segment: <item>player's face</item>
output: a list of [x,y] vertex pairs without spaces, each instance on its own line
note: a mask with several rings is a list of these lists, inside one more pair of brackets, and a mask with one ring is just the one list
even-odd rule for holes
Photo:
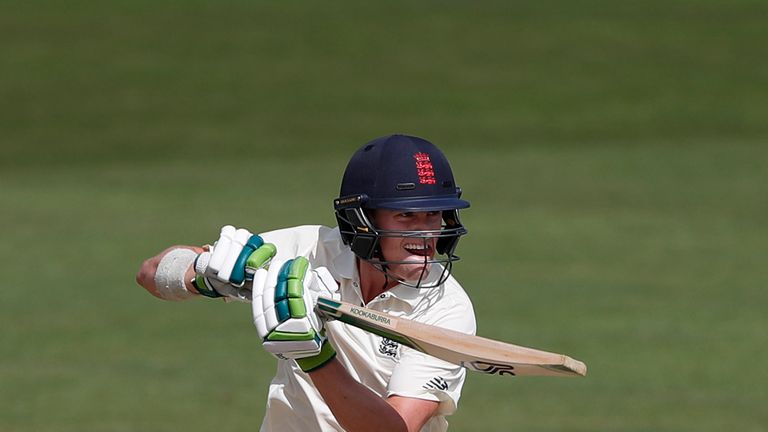
[[[422,275],[426,260],[431,258],[435,255],[436,238],[382,237],[380,241],[381,250],[385,261],[409,261],[405,264],[390,264],[388,268],[390,274],[404,280],[415,281],[426,274]],[[409,231],[432,230],[441,230],[442,216],[440,211],[418,212],[400,211],[379,209],[374,212],[374,223],[380,230]]]

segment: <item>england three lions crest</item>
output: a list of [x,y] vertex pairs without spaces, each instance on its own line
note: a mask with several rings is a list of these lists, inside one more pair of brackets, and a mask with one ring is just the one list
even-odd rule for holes
[[387,338],[382,338],[378,349],[379,353],[390,358],[395,359],[399,358],[399,350],[400,344],[394,341]]

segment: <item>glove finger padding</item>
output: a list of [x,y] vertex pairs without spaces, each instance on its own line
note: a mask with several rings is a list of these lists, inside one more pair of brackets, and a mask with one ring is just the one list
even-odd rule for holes
[[[245,267],[241,267],[239,274],[234,272],[235,264],[241,254],[245,253],[250,254],[255,248],[249,251],[244,250],[245,244],[251,239],[252,235],[248,230],[242,229],[238,229],[232,237],[221,266],[216,275],[218,279],[224,282],[229,282],[235,284],[243,284]],[[257,236],[259,247],[264,242]],[[218,247],[213,250],[218,250]]]
[[205,276],[214,277],[223,282],[231,283],[237,286],[242,285],[249,276],[248,268],[257,268],[262,266],[269,260],[265,255],[269,253],[265,249],[259,254],[254,255],[264,244],[262,238],[245,229],[237,229],[229,225],[222,228],[219,239],[211,249],[211,255],[205,270]]
[[[339,288],[325,267],[312,270],[307,259],[302,257],[284,262],[272,262],[269,271],[259,269],[254,276],[253,297],[253,310],[254,324],[266,350],[281,359],[306,359],[303,363],[317,364],[314,368],[326,363],[335,354],[330,346],[324,347],[325,339],[323,331],[323,321],[313,312],[317,296],[333,297]],[[309,370],[299,361],[301,369]]]
[[265,266],[276,253],[276,247],[272,244],[264,243],[260,236],[251,234],[247,229],[236,229],[232,226],[228,225],[222,228],[218,241],[211,247],[210,251],[201,253],[195,262],[196,284],[201,294],[211,297],[229,297],[244,301],[251,301],[251,292],[245,286],[245,281],[251,278],[256,269]]
[[235,234],[236,230],[233,226],[227,225],[220,229],[220,238],[214,243],[214,247],[211,250],[210,259],[207,266],[206,276],[213,276],[217,274],[222,267],[224,260],[225,260]]

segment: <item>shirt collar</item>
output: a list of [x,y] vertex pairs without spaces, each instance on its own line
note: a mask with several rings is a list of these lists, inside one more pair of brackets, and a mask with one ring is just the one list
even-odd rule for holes
[[[408,305],[411,313],[416,306],[427,298],[435,295],[439,295],[442,290],[442,286],[431,288],[415,288],[401,284],[399,284],[379,296],[382,298],[393,298],[401,301]],[[430,274],[424,282],[428,283],[436,281],[440,276],[443,269],[439,264],[433,264]]]

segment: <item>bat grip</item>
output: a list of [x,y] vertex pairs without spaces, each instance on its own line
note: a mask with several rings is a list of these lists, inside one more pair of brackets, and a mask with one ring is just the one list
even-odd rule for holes
[[315,307],[315,311],[325,319],[337,319],[341,317],[341,310],[340,312],[341,303],[335,301],[324,297],[318,297]]

